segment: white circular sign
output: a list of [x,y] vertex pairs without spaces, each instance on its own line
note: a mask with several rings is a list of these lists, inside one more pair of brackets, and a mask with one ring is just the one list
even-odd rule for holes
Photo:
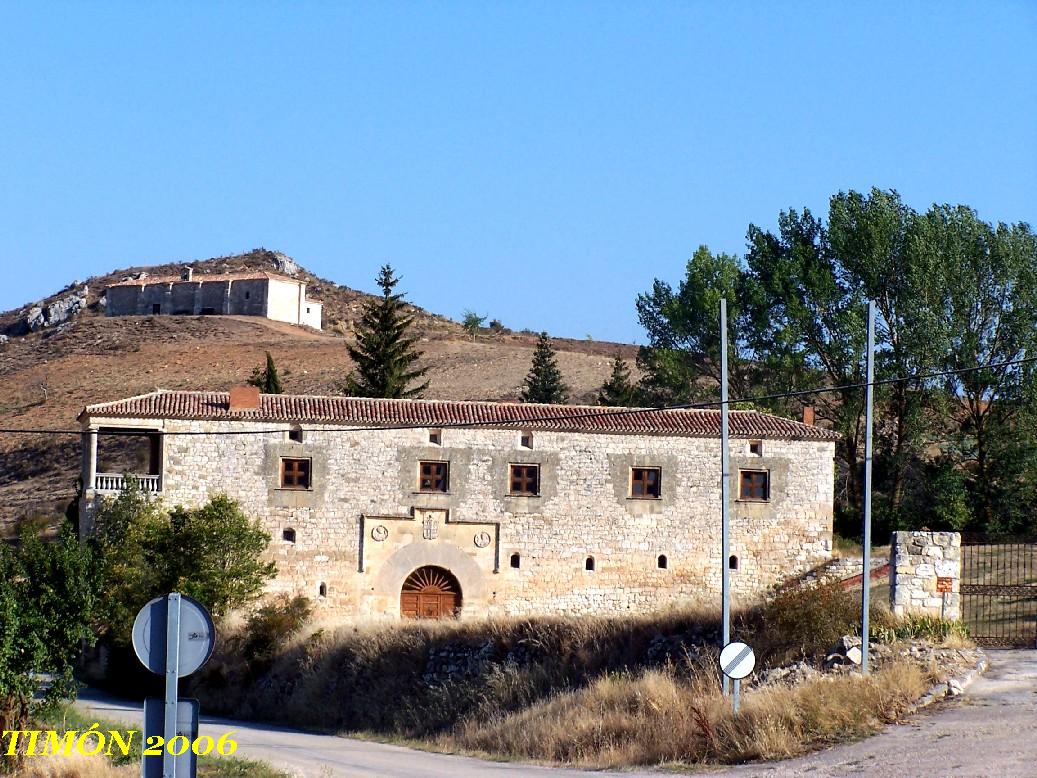
[[739,642],[731,642],[724,647],[720,655],[720,665],[724,674],[733,679],[742,679],[751,673],[755,666],[755,656],[753,650],[747,644]]
[[[215,630],[211,617],[203,605],[186,595],[179,595],[179,644],[178,677],[184,677],[196,671],[211,657],[215,644]],[[136,655],[143,665],[156,674],[164,674],[166,669],[167,597],[158,597],[147,603],[137,614],[132,631],[132,642]]]

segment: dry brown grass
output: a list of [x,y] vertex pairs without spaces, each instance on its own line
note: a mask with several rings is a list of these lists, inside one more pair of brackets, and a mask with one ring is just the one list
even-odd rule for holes
[[132,765],[114,766],[102,755],[89,757],[74,753],[67,756],[50,756],[27,759],[22,768],[14,775],[20,778],[127,778],[139,774],[140,766]]
[[440,747],[515,758],[552,761],[597,768],[637,765],[724,763],[789,757],[823,745],[872,733],[886,723],[896,720],[926,689],[930,679],[919,666],[895,662],[866,679],[856,675],[822,678],[792,688],[774,687],[744,693],[741,713],[735,717],[728,702],[719,692],[717,679],[700,676],[687,680],[664,671],[648,671],[632,677],[612,676],[602,678],[585,688],[559,695],[519,712],[466,722],[456,733],[439,738]]

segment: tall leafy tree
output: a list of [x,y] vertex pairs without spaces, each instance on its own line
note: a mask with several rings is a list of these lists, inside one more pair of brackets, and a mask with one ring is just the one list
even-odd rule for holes
[[[873,189],[869,193],[841,192],[830,199],[828,227],[829,243],[838,268],[852,286],[859,288],[863,298],[876,301],[877,329],[876,377],[880,379],[921,375],[933,366],[930,313],[925,306],[926,288],[930,282],[931,270],[912,248],[911,236],[916,226],[917,213],[902,203],[898,192]],[[908,468],[919,461],[925,437],[927,393],[923,382],[916,378],[876,389],[876,401],[889,423],[878,437],[878,449],[883,458],[880,470],[886,474],[887,503],[893,513],[899,512],[904,496]]]
[[399,281],[389,264],[381,268],[377,281],[382,290],[382,296],[365,303],[361,317],[354,330],[356,345],[347,345],[348,352],[355,365],[355,370],[348,377],[343,388],[347,395],[398,399],[420,397],[428,387],[428,381],[422,381],[428,368],[416,367],[423,353],[416,349],[417,336],[410,334],[415,317],[406,313],[402,299],[403,295],[394,291]]
[[630,367],[618,352],[613,360],[611,375],[601,388],[598,394],[597,401],[599,405],[618,407],[631,407],[637,405],[637,385],[631,381]]
[[931,271],[924,305],[935,314],[929,326],[929,336],[945,370],[966,370],[944,380],[943,416],[954,428],[963,463],[973,475],[978,523],[987,528],[996,524],[998,504],[1006,491],[1017,484],[997,478],[999,452],[1003,457],[1016,447],[1011,438],[1026,431],[1024,422],[1034,402],[1034,365],[1006,364],[1037,355],[1037,238],[1027,225],[987,224],[970,207],[933,206],[919,222],[913,237],[915,251]]
[[547,333],[543,332],[540,336],[534,351],[530,370],[526,377],[520,398],[522,402],[559,404],[565,403],[568,397],[569,388],[564,382],[557,364],[556,353]]
[[[799,214],[794,209],[780,214],[777,234],[750,225],[748,235],[746,306],[748,310],[746,338],[769,373],[785,388],[809,388],[824,384],[840,386],[859,384],[864,378],[862,357],[865,344],[866,303],[861,285],[847,275],[829,241],[829,233],[822,221],[805,209]],[[864,414],[863,391],[849,388],[815,396],[819,416],[827,418],[842,435],[837,444],[837,455],[842,463],[843,499],[856,506],[861,496],[859,466]]]
[[255,369],[248,383],[259,388],[262,393],[269,394],[282,394],[284,391],[281,377],[270,352],[267,350],[265,367]]
[[738,259],[730,254],[714,254],[705,246],[700,246],[687,263],[684,276],[676,292],[669,283],[656,279],[650,292],[638,295],[636,304],[639,320],[648,334],[648,344],[640,348],[637,361],[643,373],[641,388],[647,401],[657,405],[681,403],[715,396],[720,380],[720,347],[719,319],[720,299],[728,300],[729,371],[731,391],[736,397],[752,394],[756,373],[751,353],[741,332],[746,328],[739,323],[744,317],[744,275]]

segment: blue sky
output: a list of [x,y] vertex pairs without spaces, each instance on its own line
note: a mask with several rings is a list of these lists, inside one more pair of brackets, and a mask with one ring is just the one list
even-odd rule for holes
[[988,220],[1033,222],[1037,193],[1037,2],[851,3],[445,2],[423,3],[6,3],[0,5],[0,310],[30,302],[75,279],[129,265],[204,258],[264,246],[286,252],[323,277],[369,291],[380,264],[394,264],[412,301],[456,319],[468,307],[518,328],[546,329],[557,335],[643,342],[633,300],[656,276],[676,282],[697,245],[742,254],[747,224],[774,227],[780,209],[808,207],[823,213],[829,196],[842,189],[895,188],[917,209],[935,202],[967,203]]

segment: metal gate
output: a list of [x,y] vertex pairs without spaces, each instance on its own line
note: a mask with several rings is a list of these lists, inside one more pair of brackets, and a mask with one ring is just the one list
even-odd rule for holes
[[962,566],[960,588],[963,618],[974,640],[980,645],[992,647],[1037,647],[1037,537],[1014,538],[967,535],[962,537]]

